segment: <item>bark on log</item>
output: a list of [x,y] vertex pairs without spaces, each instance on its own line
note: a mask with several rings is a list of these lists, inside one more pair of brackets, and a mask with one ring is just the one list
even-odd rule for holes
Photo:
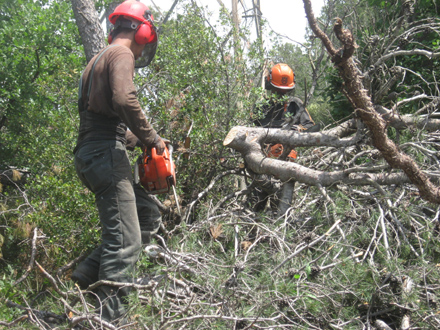
[[226,146],[230,146],[235,149],[240,151],[238,148],[242,149],[239,144],[237,139],[243,139],[248,140],[247,136],[252,136],[253,140],[251,141],[257,143],[255,147],[261,150],[260,144],[266,143],[271,144],[281,143],[285,146],[292,148],[298,147],[329,146],[337,148],[347,147],[355,144],[358,141],[356,137],[341,139],[334,135],[326,134],[326,132],[306,133],[301,133],[290,130],[277,129],[273,128],[271,129],[259,127],[251,127],[237,126],[232,128],[226,137],[223,143]]

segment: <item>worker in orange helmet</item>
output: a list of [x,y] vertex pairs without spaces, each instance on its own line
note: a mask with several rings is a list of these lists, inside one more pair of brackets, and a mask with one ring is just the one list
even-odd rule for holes
[[269,104],[259,109],[262,113],[263,117],[259,118],[254,121],[255,125],[271,128],[279,128],[290,129],[298,131],[305,131],[313,127],[315,124],[305,107],[303,103],[299,98],[290,96],[286,101],[280,101],[281,97],[295,89],[295,76],[293,70],[286,64],[280,63],[273,66],[269,71],[265,80],[265,89],[273,93],[269,98]]
[[[292,69],[286,63],[277,63],[268,72],[265,78],[265,89],[271,93],[262,106],[256,106],[260,117],[254,120],[255,125],[267,128],[278,128],[300,132],[319,132],[320,126],[316,125],[302,102],[299,98],[286,95],[295,90],[295,75]],[[274,145],[268,145],[266,149],[267,156],[273,158],[279,158],[283,153],[284,149],[282,144],[276,144]],[[259,211],[263,209],[269,195],[261,189],[260,193],[257,193],[258,200],[255,206],[255,210]],[[287,155],[287,159],[291,161],[297,158],[297,151],[291,150]]]
[[[114,27],[109,37],[109,45],[98,53],[87,65],[80,79],[78,106],[80,121],[77,144],[74,150],[76,171],[83,184],[94,193],[102,230],[102,244],[91,253],[73,272],[71,277],[83,290],[98,280],[133,283],[134,270],[143,245],[148,243],[150,234],[159,229],[161,216],[157,206],[141,187],[134,185],[131,165],[126,149],[136,146],[156,148],[158,154],[162,154],[167,146],[146,118],[136,96],[136,89],[133,83],[135,68],[148,65],[155,55],[158,38],[151,13],[146,5],[138,1],[128,0],[119,5],[108,18]],[[130,291],[130,285],[120,287],[108,285],[97,286],[97,311],[105,321],[119,324],[126,312],[126,299]]]
[[[265,80],[265,89],[272,92],[267,103],[263,106],[259,107],[258,110],[263,116],[253,121],[255,125],[270,128],[279,128],[298,131],[300,132],[307,131],[315,131],[319,130],[319,126],[315,124],[303,103],[298,97],[291,96],[286,99],[282,97],[295,89],[295,76],[293,70],[286,64],[282,63],[278,63],[269,70]],[[280,144],[269,146],[267,151],[268,157],[277,158],[283,153],[283,146]],[[287,157],[291,160],[296,159],[297,155],[296,151],[292,150]]]

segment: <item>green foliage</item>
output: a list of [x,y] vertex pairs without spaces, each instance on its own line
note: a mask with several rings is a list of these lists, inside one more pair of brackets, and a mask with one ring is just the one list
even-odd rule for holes
[[330,107],[329,111],[331,116],[335,121],[339,121],[347,118],[351,116],[353,112],[353,107],[347,99],[342,92],[343,82],[337,70],[333,67],[328,69],[327,76],[327,80],[328,84],[324,92],[325,97],[330,101],[328,103]]
[[162,28],[163,32],[155,60],[149,68],[139,74],[139,85],[148,80],[150,92],[143,93],[141,100],[148,110],[148,114],[161,135],[170,139],[182,148],[187,135],[192,140],[189,151],[190,159],[179,158],[178,167],[178,181],[183,193],[190,198],[192,193],[201,190],[220,168],[220,158],[224,157],[228,151],[224,149],[221,143],[226,133],[231,127],[241,123],[248,123],[250,112],[260,91],[254,85],[252,73],[256,71],[259,64],[256,51],[251,48],[250,53],[246,56],[239,51],[234,52],[233,40],[228,40],[225,46],[222,45],[223,41],[206,23],[198,7],[192,4],[184,4],[179,9],[179,14],[175,20],[171,20]]
[[310,115],[316,124],[320,124],[322,128],[330,124],[334,123],[336,119],[330,111],[330,109],[334,109],[332,108],[330,100],[327,100],[323,97],[316,97],[313,101],[307,108]]
[[71,13],[70,4],[63,1],[53,3],[43,8],[41,3],[30,1],[9,2],[0,24],[0,41],[8,47],[3,47],[0,59],[3,69],[0,75],[1,86],[0,91],[0,115],[6,117],[8,121],[7,128],[1,131],[2,148],[0,163],[5,164],[6,159],[10,165],[30,167],[40,166],[34,161],[43,149],[53,146],[54,141],[65,148],[70,148],[73,134],[70,123],[71,117],[69,113],[75,96],[74,87],[77,83],[77,75],[81,62],[81,54],[75,24],[66,13]]
[[2,248],[5,259],[0,265],[0,269],[6,270],[8,264],[23,270],[17,271],[10,277],[10,281],[19,278],[29,260],[29,246],[22,243],[31,241],[35,227],[47,237],[46,259],[55,261],[48,267],[51,271],[67,262],[84,250],[90,247],[97,234],[92,228],[96,225],[96,217],[93,213],[93,202],[90,195],[83,194],[72,165],[72,151],[76,137],[76,105],[78,77],[85,61],[70,3],[63,1],[19,1],[2,2],[0,12],[0,41],[4,46],[0,51],[0,64],[3,69],[0,73],[0,118],[6,119],[5,124],[0,131],[0,170],[14,167],[29,173],[28,178],[17,186],[5,187],[0,197],[3,206],[1,234],[6,238]]

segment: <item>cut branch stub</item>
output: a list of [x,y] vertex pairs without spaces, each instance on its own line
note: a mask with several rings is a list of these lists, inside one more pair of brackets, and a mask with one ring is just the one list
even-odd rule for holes
[[236,126],[231,129],[225,138],[223,142],[223,145],[233,147],[233,148],[239,150],[233,146],[230,145],[233,144],[238,144],[238,146],[242,145],[237,141],[244,140],[245,140],[246,137],[244,132],[246,131],[242,130],[242,127]]

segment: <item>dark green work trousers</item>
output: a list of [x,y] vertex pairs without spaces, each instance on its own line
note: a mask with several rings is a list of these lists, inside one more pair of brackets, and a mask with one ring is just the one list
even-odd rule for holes
[[[89,271],[100,272],[96,278],[103,280],[132,283],[134,269],[142,247],[141,230],[155,233],[159,228],[161,217],[158,208],[141,187],[133,187],[132,170],[124,144],[118,141],[104,140],[84,143],[75,154],[75,165],[77,173],[82,182],[94,193],[102,229],[102,243],[83,263],[89,266]],[[110,286],[99,286],[98,293],[100,310],[103,319],[110,321],[120,318],[126,311],[124,298],[129,294],[130,288],[118,288]]]

